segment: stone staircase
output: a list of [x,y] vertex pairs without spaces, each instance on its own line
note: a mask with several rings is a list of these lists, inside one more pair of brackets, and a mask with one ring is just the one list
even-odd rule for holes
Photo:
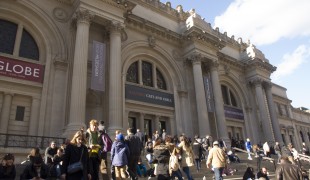
[[[232,163],[228,164],[228,168],[235,169],[234,175],[229,176],[225,176],[224,179],[237,180],[242,180],[243,175],[246,169],[246,168],[250,166],[254,168],[256,174],[258,171],[258,166],[257,159],[253,157],[253,160],[248,160],[247,158],[247,154],[242,152],[238,152],[236,153],[240,159],[241,163]],[[211,170],[212,169],[207,169],[206,164],[206,160],[203,160],[201,164],[202,166],[201,170],[197,173],[194,166],[190,168],[191,173],[194,179],[197,180],[202,180],[205,175],[206,179],[207,180],[212,180],[213,174]],[[275,178],[275,165],[269,161],[267,160],[263,160],[260,167],[266,167],[269,173],[270,180],[274,180]],[[19,179],[19,176],[23,169],[24,169],[24,165],[18,164],[16,164],[17,175],[15,179]],[[300,164],[302,164],[303,168],[309,170],[310,168],[310,163],[304,161]],[[138,178],[141,180],[145,180],[149,179],[152,180],[156,180],[156,177],[149,178],[147,177]],[[145,165],[147,166],[146,158],[142,158],[144,162]],[[278,159],[276,155],[272,155],[273,160],[274,159]],[[182,172],[184,179],[188,179],[183,175],[186,175]],[[100,179],[103,180],[108,180],[101,177]]]

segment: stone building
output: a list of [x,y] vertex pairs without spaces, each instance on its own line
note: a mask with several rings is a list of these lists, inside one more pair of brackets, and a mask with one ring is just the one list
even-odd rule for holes
[[175,10],[168,1],[165,5],[158,0],[30,0],[24,1],[0,0],[0,99],[1,119],[0,134],[16,134],[32,136],[70,137],[74,131],[87,126],[90,119],[104,120],[109,133],[114,134],[116,129],[139,128],[149,137],[155,131],[165,129],[171,135],[185,133],[190,136],[197,134],[201,136],[211,135],[215,138],[220,138],[229,143],[229,138],[244,139],[250,137],[253,143],[268,141],[292,142],[296,140],[296,146],[300,146],[301,140],[294,136],[302,134],[305,141],[309,144],[310,120],[309,113],[305,113],[291,107],[291,102],[286,95],[286,89],[271,82],[270,76],[276,69],[258,48],[249,42],[243,42],[241,38],[229,37],[203,20],[195,10],[184,11],[180,4]]

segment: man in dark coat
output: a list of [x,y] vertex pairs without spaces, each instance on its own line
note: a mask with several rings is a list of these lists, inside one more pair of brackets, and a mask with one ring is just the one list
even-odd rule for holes
[[48,170],[49,172],[48,166],[43,163],[43,160],[41,156],[34,156],[32,159],[31,164],[27,165],[24,170],[20,177],[21,180],[27,180],[31,179],[36,178],[46,179],[48,176]]
[[136,167],[138,163],[141,153],[142,148],[141,146],[141,142],[138,136],[135,135],[133,129],[131,128],[130,127],[127,131],[127,135],[125,139],[125,141],[129,148],[130,154],[128,161],[128,167],[131,178],[132,179],[137,179]]

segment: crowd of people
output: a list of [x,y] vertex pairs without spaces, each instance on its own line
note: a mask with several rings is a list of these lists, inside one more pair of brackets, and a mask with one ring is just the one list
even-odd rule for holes
[[[229,163],[241,163],[240,158],[236,155],[234,146],[240,149],[245,149],[248,154],[248,160],[256,159],[259,161],[257,174],[252,166],[245,169],[243,180],[261,179],[269,180],[267,167],[260,167],[262,159],[272,160],[271,154],[277,155],[277,159],[276,178],[280,180],[284,179],[303,180],[307,178],[306,174],[302,172],[299,155],[296,149],[290,144],[287,146],[282,146],[277,142],[272,146],[266,142],[262,145],[252,145],[249,138],[244,141],[238,141],[244,143],[242,146],[233,139],[231,141],[231,148],[227,148],[224,140],[213,140],[211,136],[201,138],[197,135],[192,139],[184,134],[177,136],[171,136],[164,130],[161,132],[155,131],[152,136],[147,137],[138,129],[129,128],[125,133],[120,130],[116,130],[115,135],[115,139],[112,140],[105,130],[104,121],[90,120],[89,127],[86,131],[82,128],[75,133],[72,139],[68,140],[63,144],[58,147],[53,140],[42,155],[39,148],[33,148],[23,163],[25,167],[21,173],[20,177],[16,177],[16,169],[14,165],[14,154],[6,154],[2,159],[0,167],[0,179],[33,179],[37,180],[42,179],[61,179],[74,180],[78,179],[87,180],[99,180],[99,175],[105,180],[111,179],[116,180],[131,178],[133,180],[143,177],[154,177],[159,180],[177,179],[180,180],[186,179],[193,180],[193,169],[204,174],[207,170],[202,170],[201,164],[204,159],[207,167],[213,174],[213,179],[220,180],[225,176],[233,175],[237,170],[229,168]],[[309,155],[309,148],[303,143],[301,154]],[[145,158],[147,164],[143,163]]]

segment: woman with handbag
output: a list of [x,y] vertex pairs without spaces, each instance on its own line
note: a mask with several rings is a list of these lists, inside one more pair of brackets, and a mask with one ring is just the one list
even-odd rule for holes
[[188,180],[193,180],[193,178],[190,172],[190,167],[193,166],[194,166],[194,154],[189,140],[185,135],[181,135],[180,138],[180,144],[178,144],[178,147],[181,151],[181,166],[183,171],[186,175]]
[[61,177],[62,179],[73,180],[86,180],[91,179],[90,170],[88,165],[89,163],[89,159],[87,147],[85,145],[85,139],[82,131],[78,131],[73,137],[69,144],[67,145],[63,159],[62,173]]

